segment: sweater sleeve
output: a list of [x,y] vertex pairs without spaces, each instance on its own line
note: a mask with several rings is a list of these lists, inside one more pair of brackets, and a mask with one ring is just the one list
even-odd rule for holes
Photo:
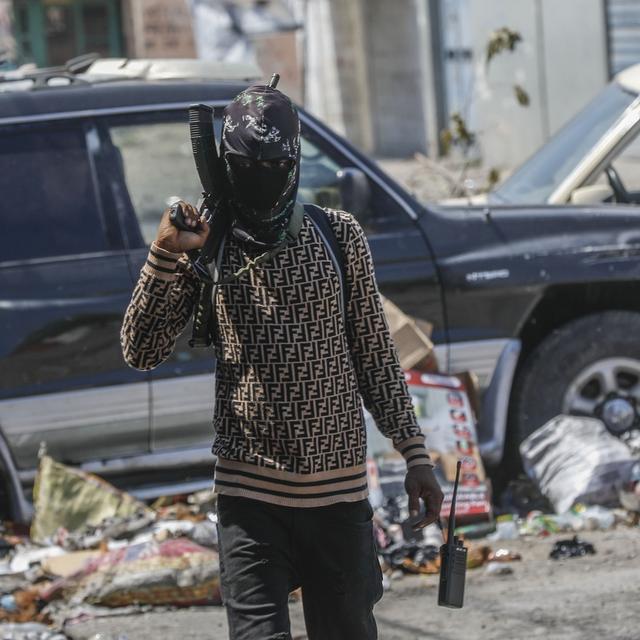
[[425,437],[418,423],[409,391],[390,332],[375,277],[373,262],[365,233],[359,223],[350,214],[336,212],[346,225],[346,242],[343,246],[348,291],[347,328],[350,341],[352,357],[360,392],[365,406],[372,415],[379,430],[392,440],[394,448],[401,453],[410,467],[425,464],[434,467],[425,445]]
[[185,254],[170,252],[156,245],[155,240],[151,245],[123,318],[120,334],[120,341],[124,360],[129,366],[138,370],[150,370],[158,366],[168,358],[174,349],[177,338],[183,331],[191,317],[199,284],[199,280]]

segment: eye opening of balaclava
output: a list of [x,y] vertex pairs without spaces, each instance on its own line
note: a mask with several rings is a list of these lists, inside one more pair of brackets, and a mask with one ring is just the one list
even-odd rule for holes
[[230,188],[230,204],[235,214],[235,224],[240,226],[259,242],[275,246],[284,240],[297,195],[299,178],[300,140],[300,124],[297,112],[289,98],[277,89],[264,85],[254,85],[239,94],[224,110],[221,150],[221,154]]

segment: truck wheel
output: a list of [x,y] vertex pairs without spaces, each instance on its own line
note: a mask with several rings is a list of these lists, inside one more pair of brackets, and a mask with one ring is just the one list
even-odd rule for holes
[[561,413],[601,418],[611,433],[618,436],[630,428],[640,426],[640,314],[626,311],[607,311],[583,317],[560,327],[547,336],[527,358],[517,377],[513,388],[510,412],[510,424],[518,444],[553,417]]

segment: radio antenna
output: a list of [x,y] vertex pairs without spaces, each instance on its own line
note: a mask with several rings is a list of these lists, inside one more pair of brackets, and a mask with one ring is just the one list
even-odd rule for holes
[[453,547],[456,541],[453,532],[455,528],[455,511],[459,479],[461,467],[461,461],[458,459],[456,469],[456,474],[451,503],[448,526],[447,540],[447,544],[449,547]]
[[278,73],[274,73],[270,81],[268,86],[271,88],[275,89],[280,79],[280,75]]

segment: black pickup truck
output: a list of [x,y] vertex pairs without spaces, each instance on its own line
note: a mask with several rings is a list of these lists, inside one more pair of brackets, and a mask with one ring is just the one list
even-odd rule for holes
[[[0,75],[0,191],[2,195],[0,253],[0,471],[5,481],[0,503],[6,515],[27,519],[30,508],[25,496],[34,479],[41,442],[56,459],[99,474],[143,498],[210,486],[214,359],[211,351],[190,349],[188,326],[169,359],[151,372],[137,371],[125,365],[118,338],[123,314],[163,210],[176,197],[195,202],[200,192],[188,138],[187,105],[202,101],[215,107],[217,128],[221,108],[253,79],[248,70],[194,62],[177,65],[149,61],[99,60],[69,69]],[[300,198],[353,212],[367,231],[381,291],[406,312],[433,324],[438,359],[443,371],[476,371],[485,393],[480,424],[481,453],[490,467],[518,460],[514,444],[560,411],[601,416],[611,431],[618,434],[638,426],[637,399],[640,395],[640,227],[640,191],[627,190],[621,171],[630,162],[625,153],[639,129],[640,69],[605,88],[603,94],[483,203],[446,206],[422,205],[351,145],[301,109],[303,145]]]

